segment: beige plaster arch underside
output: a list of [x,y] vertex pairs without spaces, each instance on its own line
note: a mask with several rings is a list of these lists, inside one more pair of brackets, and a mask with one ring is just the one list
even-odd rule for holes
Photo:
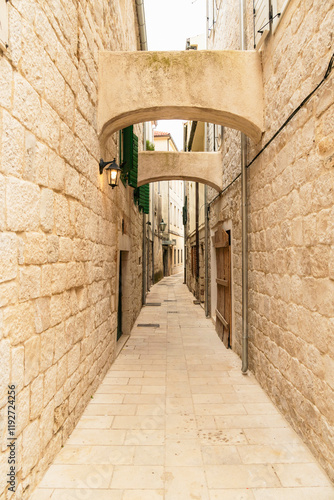
[[111,52],[101,51],[99,57],[98,131],[102,141],[111,134],[131,124],[160,119],[182,119],[216,123],[242,131],[256,142],[260,140],[263,129],[263,101],[261,55],[256,51],[203,51],[161,52]]
[[138,160],[138,180],[137,185],[140,186],[152,182],[168,180],[190,180],[207,184],[218,191],[222,190],[221,180],[222,176],[221,171],[222,157],[221,153],[195,152],[172,152],[147,151],[139,153]]

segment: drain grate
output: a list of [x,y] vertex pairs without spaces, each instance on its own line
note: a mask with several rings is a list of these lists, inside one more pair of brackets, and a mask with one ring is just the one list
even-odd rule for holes
[[167,311],[167,313],[179,313],[179,311]]
[[165,299],[164,302],[177,302],[177,300],[176,300],[172,299],[174,300],[170,299]]
[[137,327],[144,327],[159,328],[160,326],[160,324],[157,324],[150,323],[146,324],[138,324]]
[[161,303],[148,302],[147,301],[146,306],[161,306]]

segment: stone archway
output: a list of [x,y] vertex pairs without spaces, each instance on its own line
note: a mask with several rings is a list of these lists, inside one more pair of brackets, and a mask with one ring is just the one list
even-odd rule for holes
[[263,129],[263,105],[261,56],[255,51],[184,51],[182,52],[101,52],[99,58],[98,130],[102,141],[115,132],[132,124],[159,119],[184,119],[215,123],[240,130],[256,142],[260,140]]
[[222,157],[221,153],[193,152],[170,152],[154,151],[150,152],[146,151],[139,153],[138,170],[138,186],[152,182],[168,180],[190,180],[208,185],[219,191],[222,189],[222,177],[221,173]]

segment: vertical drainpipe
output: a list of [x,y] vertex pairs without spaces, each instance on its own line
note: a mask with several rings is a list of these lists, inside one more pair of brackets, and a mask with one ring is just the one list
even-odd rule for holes
[[[139,29],[140,45],[140,50],[145,51],[148,49],[147,44],[147,38],[145,17],[144,4],[144,0],[136,0],[136,5],[138,25]],[[142,265],[142,304],[145,305],[146,301],[147,280],[146,255],[146,216],[147,215],[143,214],[143,242]],[[144,126],[144,151],[146,148],[146,130]]]
[[[146,304],[147,282],[147,265],[146,242],[147,244],[146,237],[147,230],[146,219],[146,215],[147,214],[143,213],[143,237],[142,260],[142,304],[144,305]],[[144,123],[143,133],[144,145],[143,149],[145,150],[146,148],[146,128]]]
[[195,199],[195,226],[196,234],[195,232],[196,244],[196,284],[197,292],[196,299],[199,300],[201,295],[200,292],[199,259],[199,184],[200,183],[196,182],[195,189],[196,189],[195,194],[196,198]]
[[[246,168],[247,152],[246,136],[241,132],[241,193],[242,199],[241,203],[242,215],[242,373],[247,375],[248,367],[248,242],[247,219],[248,215],[247,204],[247,170]],[[241,50],[246,50],[246,0],[240,0],[240,28]]]
[[[187,221],[184,227],[184,253],[183,257],[184,261],[184,279],[183,283],[186,284],[187,280],[186,270],[186,266],[187,246]],[[184,152],[188,151],[187,150],[187,132],[188,128],[186,123],[184,126]],[[186,207],[186,211],[187,217],[188,219],[188,208],[186,205],[186,182],[188,182],[184,180],[184,198],[183,202]]]
[[[205,188],[204,195],[205,197],[204,201],[205,217],[205,311],[206,317],[210,316],[209,312],[208,293],[208,273],[209,269],[208,262],[208,257],[209,233],[208,228],[209,222],[208,203],[207,186],[205,183]],[[208,6],[208,0],[207,0],[206,5],[206,17],[207,15],[206,24],[206,49],[208,49],[209,19],[208,20],[209,15]],[[204,150],[207,151],[207,126],[205,122],[204,127]]]
[[144,51],[148,50],[147,43],[146,23],[145,21],[144,0],[136,0],[137,15],[138,21],[140,40],[140,50]]
[[155,227],[154,228],[155,223],[155,183],[151,183],[152,201],[152,224],[151,228],[152,240],[152,287],[154,284],[154,247]]
[[[205,311],[206,317],[210,317],[209,308],[209,304],[208,299],[209,295],[208,290],[208,282],[209,264],[208,260],[209,244],[209,226],[208,195],[208,191],[207,193],[208,187],[205,183],[204,192],[204,198],[205,220]],[[207,129],[205,125],[204,134],[204,142],[205,140],[204,147],[205,151],[207,151]]]
[[208,231],[208,225],[209,221],[208,212],[208,205],[207,198],[208,200],[207,191],[207,185],[205,185],[204,190],[204,194],[205,224],[205,311],[206,317],[210,316],[209,312],[208,293],[208,272],[209,268],[208,263],[208,247],[209,243],[208,238],[209,238]]

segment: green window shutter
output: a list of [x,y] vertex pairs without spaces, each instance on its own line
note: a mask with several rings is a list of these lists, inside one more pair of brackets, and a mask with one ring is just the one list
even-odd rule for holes
[[187,195],[185,198],[185,205],[183,207],[183,225],[186,225],[187,221]]
[[149,193],[150,193],[149,184],[145,184],[147,185],[140,186],[139,189],[139,207],[142,209],[145,214],[149,214],[149,198],[150,200]]
[[126,162],[125,168],[128,173],[128,181],[129,185],[135,188],[137,187],[138,169],[138,138],[133,132],[133,126],[129,126],[123,130],[123,161],[127,161]]

